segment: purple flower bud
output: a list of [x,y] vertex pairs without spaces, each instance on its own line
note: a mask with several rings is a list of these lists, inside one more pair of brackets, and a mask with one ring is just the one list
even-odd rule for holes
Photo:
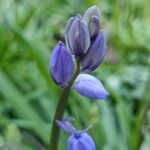
[[72,53],[76,56],[74,57],[82,58],[87,51],[89,47],[90,43],[90,38],[88,30],[85,24],[81,19],[82,18],[79,14],[78,16],[71,18],[68,23],[66,28],[65,37],[67,45]]
[[68,120],[67,118],[66,120],[60,121],[58,121],[56,122],[59,127],[63,129],[63,130],[72,134],[69,138],[68,141],[68,150],[95,150],[95,145],[93,139],[86,133],[89,128],[89,126],[87,129],[79,131],[70,123],[71,119]]
[[69,41],[68,36],[69,38],[68,32],[69,34],[70,29],[73,24],[77,19],[81,20],[82,18],[82,17],[79,13],[77,16],[73,17],[72,17],[68,20],[67,25],[65,31],[65,39],[67,47],[71,52],[73,55],[73,53],[70,48]]
[[80,74],[75,81],[73,87],[77,92],[84,96],[89,97],[87,98],[98,99],[105,99],[107,98],[109,94],[105,89],[101,82],[98,79],[91,75],[87,74]]
[[90,72],[96,69],[101,63],[105,55],[106,51],[106,39],[105,35],[103,31],[100,31],[98,35],[94,42],[89,49],[87,53],[81,62],[82,68],[83,66],[82,70],[85,72]]
[[99,32],[100,28],[100,9],[96,6],[92,6],[94,7],[90,7],[85,13],[83,17],[85,21],[87,24],[90,35],[90,36],[92,40],[95,39]]
[[53,50],[51,55],[50,64],[50,69],[51,75],[55,83],[61,87],[63,87],[67,86],[68,83],[71,79],[74,73],[74,63],[72,58],[70,54],[67,50],[65,46],[62,42],[59,42]]

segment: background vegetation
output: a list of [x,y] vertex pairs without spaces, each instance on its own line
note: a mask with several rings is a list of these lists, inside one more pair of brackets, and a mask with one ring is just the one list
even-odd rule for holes
[[[60,90],[51,80],[48,69],[49,63],[49,57],[52,49],[59,40],[64,41],[64,30],[67,21],[70,17],[79,13],[82,14],[89,7],[93,5],[97,5],[101,8],[102,14],[102,20],[101,25],[107,34],[107,39],[108,52],[103,64],[93,73],[103,82],[110,95],[107,101],[93,101],[79,95],[73,90],[70,95],[65,116],[74,116],[76,119],[75,125],[81,130],[91,124],[94,124],[93,128],[89,131],[96,144],[97,150],[150,150],[150,55],[150,1],[148,0],[56,0],[0,0],[0,150],[45,150],[49,141],[51,122],[52,121]],[[68,133],[62,132],[60,137],[59,150],[66,150]]]

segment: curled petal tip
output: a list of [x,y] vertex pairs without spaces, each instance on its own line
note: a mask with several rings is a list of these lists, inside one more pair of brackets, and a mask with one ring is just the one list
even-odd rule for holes
[[95,6],[91,6],[93,7],[88,8],[83,17],[84,17],[84,18],[89,20],[92,16],[97,16],[100,20],[100,11],[99,7]]
[[71,118],[67,118],[67,119],[60,121],[56,120],[57,125],[62,129],[67,132],[72,133],[72,134],[76,132],[76,128],[69,122],[73,119]]
[[75,133],[77,134],[81,134],[86,132],[94,125],[91,125],[87,127],[87,128],[83,130],[79,130]]

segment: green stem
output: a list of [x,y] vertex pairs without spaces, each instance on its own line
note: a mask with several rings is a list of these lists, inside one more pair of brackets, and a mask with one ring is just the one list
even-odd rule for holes
[[149,103],[147,102],[145,102],[141,100],[139,103],[140,103],[140,104],[137,115],[136,116],[134,124],[135,125],[133,129],[132,138],[133,139],[132,142],[132,149],[135,150],[139,150],[141,145],[140,145],[142,141],[141,129],[143,121],[144,121],[145,115],[150,107]]
[[69,94],[71,88],[75,80],[79,74],[80,72],[80,64],[79,60],[76,60],[76,70],[74,75],[70,82],[69,81],[68,86],[63,89],[58,101],[58,102],[55,114],[53,121],[51,132],[50,141],[49,150],[57,150],[58,145],[58,141],[60,132],[60,128],[57,126],[56,121],[57,120],[62,120],[64,112],[65,112],[66,104],[67,106],[67,101]]

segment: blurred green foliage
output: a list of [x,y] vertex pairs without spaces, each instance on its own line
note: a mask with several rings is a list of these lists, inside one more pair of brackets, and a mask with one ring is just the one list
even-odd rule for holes
[[[101,28],[106,31],[108,42],[107,41],[108,52],[103,64],[93,73],[103,82],[110,95],[108,101],[93,101],[79,95],[73,91],[71,92],[66,111],[65,116],[74,116],[76,119],[76,126],[81,129],[86,127],[91,124],[95,125],[89,131],[96,144],[97,150],[150,150],[150,17],[149,0],[57,0],[0,0],[0,150],[42,150],[47,149],[50,133],[51,124],[56,106],[60,90],[52,81],[49,74],[49,56],[56,43],[60,40],[64,41],[64,31],[67,20],[72,16],[79,13],[82,14],[86,9],[92,5],[97,5],[101,8],[102,16]],[[62,132],[60,138],[59,149],[66,150],[68,133]]]

